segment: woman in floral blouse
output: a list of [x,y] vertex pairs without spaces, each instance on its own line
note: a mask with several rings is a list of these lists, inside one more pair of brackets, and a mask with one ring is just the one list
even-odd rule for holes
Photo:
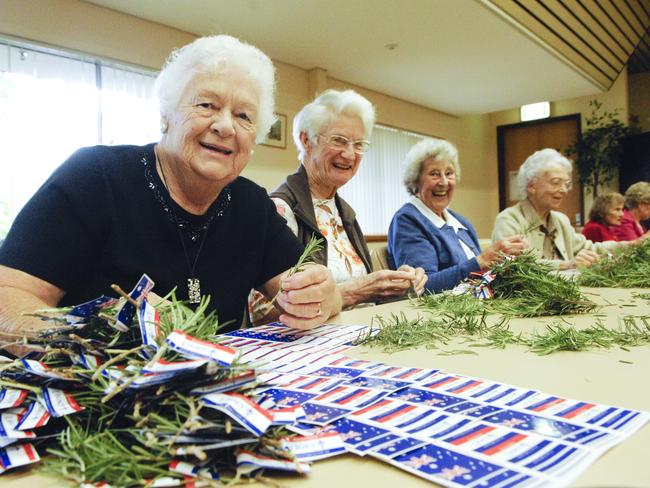
[[[352,90],[341,91],[328,90],[304,107],[294,118],[293,137],[299,152],[300,167],[296,173],[287,177],[286,181],[271,194],[278,211],[287,221],[289,227],[305,245],[314,236],[324,239],[327,244],[314,256],[317,263],[326,265],[332,272],[342,294],[344,308],[350,308],[362,303],[375,303],[405,296],[411,289],[421,295],[427,278],[422,269],[405,265],[396,270],[372,271],[369,252],[353,209],[337,194],[337,190],[347,183],[356,174],[364,154],[368,147],[375,116],[374,108],[368,100]],[[273,308],[258,295],[249,299],[249,307],[254,324],[264,323],[274,318]]]

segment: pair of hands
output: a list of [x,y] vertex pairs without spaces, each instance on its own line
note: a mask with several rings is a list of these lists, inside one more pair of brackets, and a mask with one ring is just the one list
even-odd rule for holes
[[416,268],[406,265],[402,265],[396,270],[380,270],[340,284],[339,286],[342,295],[344,308],[352,307],[361,303],[372,303],[383,302],[393,298],[401,298],[411,294],[419,296],[424,292],[424,287],[428,279],[423,268]]
[[504,255],[516,256],[529,249],[530,245],[527,239],[522,235],[515,235],[500,240],[493,243],[488,247],[476,258],[481,269],[484,270],[489,269],[504,260]]

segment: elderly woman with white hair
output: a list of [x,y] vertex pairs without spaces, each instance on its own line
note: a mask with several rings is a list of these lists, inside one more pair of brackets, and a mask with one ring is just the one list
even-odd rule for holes
[[[354,211],[336,192],[355,176],[369,143],[375,119],[375,112],[371,103],[353,90],[327,90],[306,106],[295,116],[293,124],[293,138],[299,153],[300,165],[297,172],[289,176],[271,195],[280,213],[304,245],[313,237],[324,239],[325,245],[315,256],[315,262],[325,265],[331,270],[341,292],[344,308],[350,308],[362,303],[379,302],[404,296],[412,287],[419,295],[423,290],[426,279],[423,270],[405,266],[396,271],[386,270],[372,272],[369,252]],[[253,298],[248,303],[254,322],[261,323],[272,319],[274,314],[257,299]]]
[[411,199],[397,211],[390,224],[388,236],[388,256],[392,267],[407,264],[424,268],[427,277],[426,290],[434,292],[450,289],[474,272],[488,269],[502,260],[505,254],[517,255],[527,248],[526,240],[517,235],[498,242],[481,252],[477,234],[471,223],[459,214],[449,209],[457,184],[460,180],[460,168],[457,149],[449,141],[434,139],[425,139],[412,147],[404,161],[404,183]]
[[538,151],[529,156],[519,169],[518,176],[518,185],[523,199],[515,205],[504,210],[497,215],[492,239],[497,240],[520,234],[525,235],[535,253],[557,269],[569,269],[578,266],[590,266],[599,260],[602,255],[622,244],[611,241],[595,243],[575,231],[566,215],[558,210],[572,187],[572,162],[554,149],[547,148]]
[[9,335],[32,335],[48,325],[23,313],[49,307],[69,305],[90,300],[102,294],[113,294],[111,283],[132,287],[144,271],[156,282],[155,291],[162,296],[176,288],[176,297],[198,304],[206,294],[212,297],[207,311],[216,311],[221,323],[230,322],[229,328],[240,326],[251,287],[258,289],[270,298],[278,294],[277,302],[282,310],[281,321],[294,328],[312,328],[340,310],[340,296],[328,269],[317,264],[287,278],[286,271],[297,262],[303,248],[278,214],[263,188],[239,176],[249,160],[255,143],[263,140],[274,120],[275,71],[270,59],[258,49],[226,35],[201,38],[173,53],[156,79],[156,91],[160,101],[162,140],[145,146],[102,146],[80,149],[56,170],[20,213],[0,250],[0,328]]

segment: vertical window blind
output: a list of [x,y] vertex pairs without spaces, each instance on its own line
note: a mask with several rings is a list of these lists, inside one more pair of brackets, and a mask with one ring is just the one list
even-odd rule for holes
[[364,155],[358,171],[354,178],[339,190],[342,197],[350,204],[357,214],[357,218],[365,235],[386,235],[390,221],[395,212],[408,200],[408,195],[402,182],[402,162],[408,151],[413,145],[423,139],[423,136],[394,128],[376,125],[373,132],[370,150]]

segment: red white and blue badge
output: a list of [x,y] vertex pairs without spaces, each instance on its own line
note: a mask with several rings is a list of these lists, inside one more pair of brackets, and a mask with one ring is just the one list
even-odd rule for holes
[[0,474],[7,470],[21,466],[37,462],[41,459],[31,443],[26,443],[7,447],[0,449]]
[[[158,312],[155,307],[148,303],[146,297],[142,302],[138,314],[138,322],[143,344],[154,350],[158,350],[158,342],[161,334],[159,326],[160,322],[160,318]],[[150,358],[152,356],[148,353]]]
[[14,408],[20,406],[28,396],[28,392],[26,390],[22,390],[9,388],[0,388],[0,410],[10,408]]
[[42,390],[42,398],[44,405],[52,417],[60,417],[78,412],[85,409],[77,403],[72,394],[53,388],[44,387]]
[[201,397],[202,402],[209,407],[221,411],[232,418],[249,431],[254,434],[259,436],[267,430],[273,421],[273,415],[249,398],[237,393],[227,393],[225,394],[217,393],[215,394],[209,394]]
[[238,355],[238,352],[232,348],[202,340],[196,338],[179,330],[175,330],[167,336],[166,341],[173,350],[191,359],[206,359],[220,364],[226,366],[230,366]]
[[[128,331],[136,312],[136,306],[130,301],[125,301],[118,309],[115,316],[116,321],[115,324],[111,323],[117,329],[122,332]],[[144,273],[138,282],[128,295],[135,302],[145,298],[154,286],[155,283]]]

